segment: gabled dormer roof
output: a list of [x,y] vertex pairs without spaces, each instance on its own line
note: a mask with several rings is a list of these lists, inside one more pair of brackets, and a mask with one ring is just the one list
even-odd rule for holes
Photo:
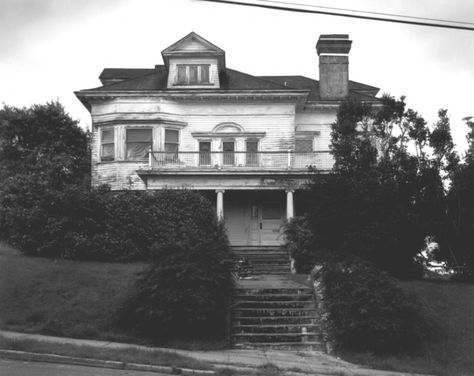
[[194,32],[192,32],[162,51],[162,56],[166,67],[169,68],[169,59],[172,57],[186,57],[186,58],[195,56],[200,57],[216,57],[218,61],[219,71],[225,71],[225,52],[221,49]]

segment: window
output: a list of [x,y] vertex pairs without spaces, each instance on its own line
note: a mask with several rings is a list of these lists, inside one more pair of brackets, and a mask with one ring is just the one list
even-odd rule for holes
[[258,166],[258,141],[254,140],[247,140],[246,143],[246,166]]
[[224,141],[223,144],[223,165],[229,165],[231,166],[235,164],[234,142],[235,141]]
[[152,129],[126,129],[126,160],[145,160],[147,157],[149,149],[152,147]]
[[102,129],[101,132],[101,148],[100,155],[101,161],[110,161],[115,159],[115,154],[114,133],[114,129],[112,128],[110,129]]
[[199,142],[199,165],[211,165],[211,142],[207,141],[203,141]]
[[176,84],[181,85],[190,85],[209,84],[209,73],[210,65],[204,64],[177,64],[177,79]]
[[165,129],[165,141],[164,145],[166,154],[165,155],[166,161],[169,162],[174,162],[178,161],[179,139],[179,130]]
[[313,152],[313,138],[297,138],[295,141],[295,152],[300,153],[309,153]]

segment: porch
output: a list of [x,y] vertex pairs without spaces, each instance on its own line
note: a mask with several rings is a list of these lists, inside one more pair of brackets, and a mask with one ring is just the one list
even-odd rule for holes
[[[278,247],[282,245],[284,241],[283,226],[286,220],[291,219],[294,215],[294,190],[290,189],[285,190],[259,191],[225,190],[221,189],[215,191],[215,203],[217,216],[225,225],[231,246],[244,248],[255,247]],[[213,194],[208,191],[208,197]]]

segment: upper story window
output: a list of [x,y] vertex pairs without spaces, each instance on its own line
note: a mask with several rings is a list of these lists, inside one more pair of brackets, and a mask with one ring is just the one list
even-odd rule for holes
[[177,76],[176,85],[193,85],[210,84],[209,78],[210,64],[177,64]]
[[235,143],[232,139],[227,141],[223,141],[222,143],[223,157],[223,165],[231,166],[235,165]]
[[258,140],[247,140],[246,143],[246,166],[258,166],[259,155],[258,152]]
[[314,151],[313,146],[313,141],[314,141],[313,137],[308,137],[306,138],[296,138],[295,141],[295,152],[300,153],[310,153]]
[[177,161],[178,159],[179,141],[179,131],[177,130],[169,129],[165,129],[165,141],[164,143],[165,157],[168,162],[173,161]]
[[211,142],[209,141],[200,141],[199,144],[199,165],[211,165]]
[[178,153],[179,143],[179,130],[165,129],[165,144],[164,144],[166,153],[167,152],[174,153]]
[[152,148],[152,128],[144,128],[140,129],[126,129],[126,160],[146,160],[148,153],[149,149]]
[[111,161],[115,159],[115,153],[114,132],[114,128],[110,128],[106,129],[101,129],[101,144],[100,155],[101,161]]

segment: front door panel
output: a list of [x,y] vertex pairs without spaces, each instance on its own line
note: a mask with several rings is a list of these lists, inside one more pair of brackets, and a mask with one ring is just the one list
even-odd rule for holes
[[261,205],[260,216],[260,245],[280,245],[282,242],[281,230],[282,220],[282,210],[280,202],[266,202]]
[[255,246],[259,246],[260,244],[260,210],[261,212],[260,206],[256,204],[252,204],[250,207],[250,215],[249,236],[248,245]]

